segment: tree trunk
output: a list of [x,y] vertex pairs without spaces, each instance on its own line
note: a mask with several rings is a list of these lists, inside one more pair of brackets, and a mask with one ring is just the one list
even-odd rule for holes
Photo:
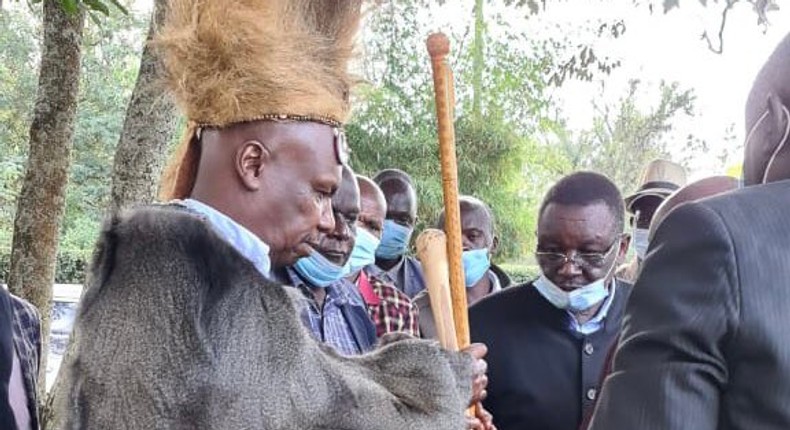
[[60,227],[65,205],[65,195],[70,166],[80,77],[80,63],[84,13],[69,14],[62,8],[60,0],[43,0],[43,45],[36,102],[30,132],[30,146],[26,170],[17,204],[13,235],[11,261],[8,280],[10,291],[27,299],[40,310],[42,318],[42,353],[39,377],[39,399],[44,399],[52,288],[54,279]]
[[156,56],[150,42],[165,18],[167,5],[165,0],[156,0],[147,40],[143,52],[138,76],[135,88],[127,109],[124,125],[114,159],[111,209],[116,210],[122,207],[151,202],[155,197],[159,180],[167,154],[167,147],[177,125],[177,114],[174,104],[159,85],[163,65]]

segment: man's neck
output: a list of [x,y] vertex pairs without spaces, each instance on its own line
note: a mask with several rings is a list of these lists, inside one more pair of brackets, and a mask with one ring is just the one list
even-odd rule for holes
[[572,313],[579,324],[582,325],[586,323],[595,317],[595,316],[601,308],[606,299],[605,299],[588,309],[583,311],[576,312],[572,310]]
[[[574,316],[579,324],[582,325],[586,323],[592,319],[597,315],[601,308],[608,298],[608,296],[591,307],[585,310],[576,312],[574,311],[571,312]],[[615,287],[615,281],[611,279],[608,283],[609,294],[612,293],[611,289]]]
[[487,272],[480,281],[479,281],[473,286],[467,289],[467,300],[468,306],[471,306],[492,292],[493,286],[491,279],[488,272]]
[[400,263],[406,256],[401,256],[393,260],[383,259],[376,259],[376,265],[384,271],[389,271]]

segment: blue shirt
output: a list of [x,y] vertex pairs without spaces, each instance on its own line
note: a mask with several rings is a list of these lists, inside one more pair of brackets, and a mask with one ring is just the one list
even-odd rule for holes
[[426,288],[421,265],[418,260],[413,257],[403,256],[399,262],[389,270],[385,271],[374,264],[366,267],[365,269],[367,273],[379,279],[394,285],[411,299]]
[[355,285],[344,278],[326,287],[326,295],[323,306],[319,306],[315,299],[310,286],[306,284],[293,268],[289,267],[283,271],[278,271],[279,280],[300,290],[305,297],[307,305],[302,309],[302,320],[317,341],[331,346],[339,353],[345,355],[357,355],[367,351],[369,346],[358,340],[351,323],[346,317],[343,310],[345,306],[357,307],[363,310],[365,317],[367,313],[364,302]]
[[256,269],[266,278],[271,278],[270,274],[271,264],[269,256],[269,246],[263,242],[260,238],[232,219],[209,205],[193,199],[188,199],[181,201],[176,201],[177,204],[181,204],[208,221],[218,234],[244,257],[251,262]]

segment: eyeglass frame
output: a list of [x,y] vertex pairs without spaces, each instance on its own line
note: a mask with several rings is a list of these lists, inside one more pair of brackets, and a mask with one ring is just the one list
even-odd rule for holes
[[[602,269],[604,263],[609,257],[612,252],[622,241],[626,234],[619,234],[605,252],[585,253],[581,253],[574,250],[569,258],[568,253],[542,251],[536,250],[534,254],[539,264],[542,257],[561,256],[563,260],[549,263],[552,268],[560,268],[570,261],[581,269]],[[592,264],[584,260],[585,257],[594,257],[601,257],[600,263]]]

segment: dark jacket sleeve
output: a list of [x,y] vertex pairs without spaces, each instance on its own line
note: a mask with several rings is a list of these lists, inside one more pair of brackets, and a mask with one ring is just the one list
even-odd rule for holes
[[739,323],[739,288],[734,249],[727,227],[720,215],[700,202],[680,206],[663,223],[650,247],[649,253],[630,299],[623,322],[623,330],[614,359],[613,371],[604,384],[602,395],[590,427],[594,430],[638,429],[643,430],[718,430],[719,397],[727,381],[727,350]]

